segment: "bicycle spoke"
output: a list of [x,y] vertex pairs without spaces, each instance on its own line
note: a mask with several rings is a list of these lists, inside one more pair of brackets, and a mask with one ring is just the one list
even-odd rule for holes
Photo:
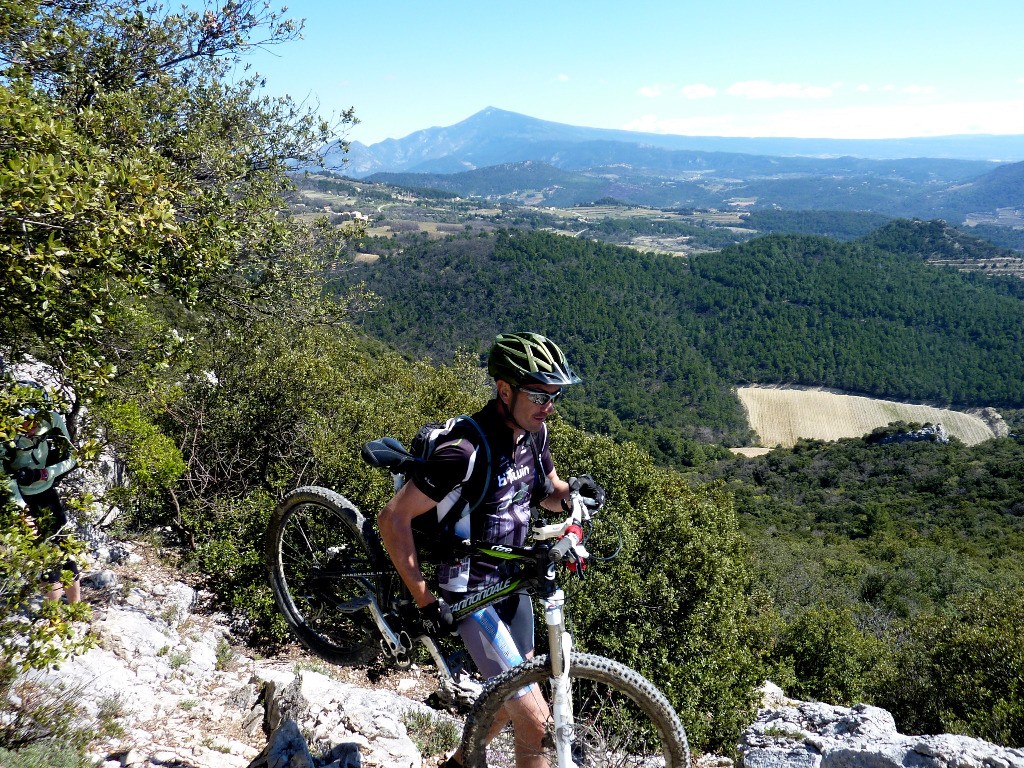
[[376,651],[372,622],[367,610],[368,596],[375,593],[374,581],[380,573],[380,568],[362,537],[363,517],[342,498],[324,489],[307,488],[293,494],[275,514],[268,539],[268,562],[276,598],[284,616],[304,644],[312,650],[330,660],[345,663],[364,659]]
[[[688,768],[688,752],[685,735],[671,707],[650,683],[633,671],[616,662],[587,654],[574,654],[570,675],[574,720],[571,750],[573,761],[582,768]],[[510,726],[506,726],[488,744],[487,736],[507,715],[504,706],[528,683],[536,684],[535,691],[540,691],[549,712],[551,694],[545,657],[540,657],[499,676],[476,704],[466,726],[467,765],[514,768],[517,758],[525,763],[533,757],[537,765],[556,766],[554,729],[549,717],[546,732],[539,749],[517,741]]]

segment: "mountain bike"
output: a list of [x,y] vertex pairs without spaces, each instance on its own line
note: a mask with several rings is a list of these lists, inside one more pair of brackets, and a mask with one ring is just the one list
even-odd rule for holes
[[[588,556],[574,526],[590,525],[590,511],[578,493],[572,492],[566,521],[533,527],[533,543],[521,548],[461,542],[457,553],[502,560],[506,568],[506,578],[449,606],[457,621],[518,591],[525,590],[543,605],[549,650],[487,681],[468,714],[462,736],[466,766],[514,766],[518,748],[510,727],[498,731],[505,701],[527,686],[543,695],[549,715],[542,750],[549,765],[567,768],[634,766],[689,768],[689,751],[685,731],[669,701],[648,679],[614,660],[575,651],[564,621],[565,592],[557,585],[558,566]],[[267,534],[267,560],[274,597],[286,621],[307,649],[336,664],[368,663],[381,652],[399,667],[410,665],[417,641],[428,651],[438,671],[442,690],[465,692],[465,659],[443,651],[447,640],[422,631],[416,608],[387,555],[372,524],[344,496],[326,488],[307,486],[290,492],[275,509]],[[386,438],[367,444],[363,459],[400,477],[417,461],[398,441]]]

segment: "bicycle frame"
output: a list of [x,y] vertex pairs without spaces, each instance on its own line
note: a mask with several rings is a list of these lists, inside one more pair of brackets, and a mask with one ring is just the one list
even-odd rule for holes
[[[590,517],[577,492],[570,496],[572,511],[569,517],[561,523],[534,529],[535,544],[529,547],[481,546],[467,548],[472,553],[497,559],[520,561],[522,570],[499,583],[473,594],[450,606],[456,620],[489,605],[524,587],[533,596],[543,601],[545,623],[548,631],[552,695],[552,716],[557,764],[566,768],[575,768],[572,752],[575,724],[569,678],[570,661],[573,647],[572,635],[566,630],[564,618],[565,592],[556,585],[557,563],[582,543],[572,538],[570,546],[557,546],[551,541],[557,537],[561,540],[568,528]],[[526,575],[532,563],[533,575]]]
[[[564,593],[555,585],[556,565],[548,559],[552,544],[542,541],[527,547],[516,547],[461,544],[456,547],[458,556],[471,555],[516,562],[516,572],[500,582],[473,594],[449,606],[457,620],[484,608],[521,589],[526,589],[531,595],[547,600],[557,594],[561,596],[559,605],[564,604]],[[382,647],[396,659],[406,659],[412,648],[413,640],[406,631],[395,632],[389,624],[376,596],[368,593],[365,603],[353,607],[353,611],[368,608],[382,638]],[[427,634],[417,638],[430,654],[441,675],[452,678],[453,674],[435,639]],[[548,527],[564,531],[567,523]]]

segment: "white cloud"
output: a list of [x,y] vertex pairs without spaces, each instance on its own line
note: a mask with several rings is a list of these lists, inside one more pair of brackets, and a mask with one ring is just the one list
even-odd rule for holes
[[683,135],[818,138],[893,138],[985,133],[998,134],[1024,134],[1024,100],[1009,101],[965,102],[926,105],[914,104],[816,109],[805,109],[749,114],[734,112],[672,118],[644,115],[623,126],[627,130]]
[[725,91],[730,95],[752,99],[792,98],[803,99],[818,99],[831,97],[833,92],[830,87],[806,85],[795,83],[774,83],[762,80],[736,82]]
[[714,97],[718,91],[714,88],[702,83],[690,84],[683,87],[679,92],[688,99],[700,99]]
[[857,91],[861,93],[866,93],[872,91],[871,87],[867,84],[859,84],[856,88]]
[[570,78],[567,74],[561,73],[557,75],[557,81],[562,82],[569,82]]
[[936,88],[932,86],[907,85],[901,89],[902,93],[914,95],[931,94],[936,93]]
[[656,98],[661,96],[664,91],[664,87],[659,84],[643,86],[638,91],[640,95],[649,98]]

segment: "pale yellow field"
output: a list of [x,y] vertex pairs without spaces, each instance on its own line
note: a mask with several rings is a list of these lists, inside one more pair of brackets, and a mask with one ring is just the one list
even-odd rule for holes
[[792,447],[798,438],[833,440],[848,437],[859,437],[895,421],[942,424],[949,433],[970,446],[996,436],[992,428],[981,416],[952,410],[880,400],[813,389],[749,386],[738,388],[738,395],[747,412],[750,425],[760,438],[760,445],[767,447]]

